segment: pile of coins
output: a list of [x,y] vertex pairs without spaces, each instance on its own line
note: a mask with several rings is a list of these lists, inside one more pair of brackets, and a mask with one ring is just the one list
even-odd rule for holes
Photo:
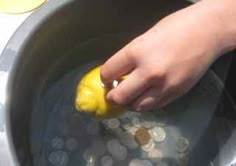
[[[83,150],[82,148],[82,159],[86,164],[86,166],[93,166],[97,165],[102,166],[124,165],[133,166],[167,166],[169,165],[165,158],[170,158],[169,152],[175,155],[170,156],[175,158],[178,164],[181,166],[187,165],[188,161],[187,153],[189,148],[189,143],[188,139],[180,135],[174,139],[174,148],[168,146],[168,141],[171,140],[171,136],[168,136],[169,131],[168,126],[165,122],[156,119],[154,115],[150,114],[141,115],[140,113],[128,112],[120,118],[108,119],[97,121],[93,120],[86,122],[85,128],[87,137],[92,139],[89,145]],[[51,141],[51,145],[54,150],[49,156],[48,160],[52,165],[59,166],[66,166],[69,162],[69,153],[74,153],[79,147],[79,141],[72,137],[65,140],[59,137],[54,137]]]

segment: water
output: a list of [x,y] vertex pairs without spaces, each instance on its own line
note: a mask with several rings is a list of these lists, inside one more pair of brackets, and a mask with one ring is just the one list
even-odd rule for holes
[[[41,120],[32,121],[32,133],[31,138],[33,155],[36,165],[53,166],[51,165],[64,166],[84,166],[88,165],[93,166],[108,165],[121,166],[132,165],[137,162],[140,165],[154,165],[158,163],[161,165],[180,165],[184,156],[185,160],[193,165],[197,161],[197,165],[203,165],[210,162],[217,154],[220,147],[219,140],[216,136],[219,132],[219,127],[215,127],[223,123],[218,123],[221,119],[214,116],[220,93],[216,86],[212,84],[210,89],[205,87],[209,87],[207,79],[209,75],[204,78],[191,92],[177,101],[160,111],[144,113],[138,113],[128,112],[122,116],[116,119],[104,120],[99,121],[90,116],[77,112],[74,107],[75,90],[78,82],[85,72],[95,63],[82,66],[66,74],[53,85],[49,87],[45,93],[42,93],[36,104],[35,110],[32,117]],[[146,145],[139,145],[134,139],[136,131],[140,128],[145,128],[151,133],[152,129],[158,133],[152,135],[152,140]],[[187,150],[178,150],[179,146],[178,141],[181,137],[188,141]],[[225,127],[221,127],[221,131],[225,131]],[[203,145],[208,145],[207,150]],[[198,158],[194,157],[198,154]]]

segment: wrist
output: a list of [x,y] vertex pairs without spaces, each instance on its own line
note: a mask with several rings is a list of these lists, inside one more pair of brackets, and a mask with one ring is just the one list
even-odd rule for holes
[[236,48],[236,21],[235,23],[236,17],[236,1],[234,0],[205,0],[198,4],[198,5],[202,7],[205,12],[205,16],[208,22],[207,25],[210,25],[205,28],[211,32],[209,33],[214,33],[217,46],[219,50],[218,51],[219,55],[222,55],[222,53],[230,51]]

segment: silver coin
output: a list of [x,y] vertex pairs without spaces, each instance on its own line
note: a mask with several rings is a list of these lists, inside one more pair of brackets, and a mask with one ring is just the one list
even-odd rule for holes
[[129,166],[152,166],[153,165],[150,161],[146,160],[136,159],[132,159],[129,164]]
[[147,152],[149,152],[155,147],[155,143],[151,140],[150,139],[149,143],[143,146],[142,147],[143,150]]
[[114,158],[117,160],[124,160],[127,156],[127,151],[126,147],[122,146],[119,142],[119,141],[115,139],[111,139],[113,140],[108,141],[107,145],[107,149],[108,151],[113,157]]
[[143,166],[142,163],[143,162],[139,159],[132,159],[129,164],[128,166]]
[[120,139],[121,143],[130,149],[136,149],[138,146],[137,142],[135,141],[134,136],[127,132],[123,132],[120,136]]
[[121,127],[122,128],[127,131],[132,127],[132,125],[128,123],[124,124],[122,124]]
[[52,165],[57,166],[66,166],[69,161],[69,157],[67,153],[63,151],[59,150],[60,151],[56,151],[51,153],[50,154],[48,158],[49,161]]
[[83,155],[83,159],[88,163],[93,163],[95,161],[96,157],[93,151],[93,149],[89,148],[88,148],[84,151]]
[[123,132],[124,131],[120,128],[114,128],[116,129],[112,129],[112,132],[115,136],[120,137],[120,136]]
[[114,158],[118,160],[122,160],[121,161],[125,160],[128,154],[127,148],[123,146],[120,146],[118,151],[117,152],[115,156],[114,154]]
[[113,164],[113,160],[111,156],[107,155],[105,156],[103,156],[100,161],[101,165],[102,166],[112,166]]
[[150,132],[152,139],[156,142],[160,142],[164,141],[164,140],[166,136],[165,130],[161,127],[154,127],[154,128],[150,130]]
[[156,148],[153,148],[150,152],[149,150],[148,157],[149,159],[155,163],[159,161],[163,156],[162,152]]
[[78,143],[76,139],[74,138],[70,138],[66,140],[66,148],[67,150],[73,152],[71,151],[75,151],[78,147]]
[[151,162],[148,160],[143,160],[141,161],[143,165],[144,166],[153,166],[152,162]]
[[130,135],[135,135],[135,134],[138,129],[137,127],[131,127],[128,131],[128,133],[132,134]]
[[51,146],[56,149],[62,149],[64,146],[64,140],[63,139],[59,137],[54,137],[56,138],[53,138],[51,142]]
[[120,144],[119,140],[115,139],[112,139],[108,141],[106,145],[106,147],[108,151],[108,152],[113,153],[111,152],[115,150],[113,149],[117,147],[121,145]]
[[169,166],[169,164],[167,162],[163,161],[159,161],[156,166]]
[[127,131],[128,130],[132,127],[131,120],[127,118],[122,118],[121,117],[120,122],[121,125],[119,126],[123,129]]
[[113,129],[118,128],[120,125],[120,121],[117,119],[109,119],[107,122],[108,128]]
[[183,153],[187,151],[189,146],[189,142],[186,138],[182,137],[180,137],[177,142],[176,146],[177,150],[179,153]]
[[105,143],[100,139],[96,139],[98,140],[93,141],[91,147],[92,150],[95,156],[100,156],[104,154],[106,150]]
[[136,118],[132,118],[131,122],[132,120],[132,125],[138,128],[142,127],[141,126],[141,123],[139,118],[135,117]]
[[142,121],[141,125],[143,125],[141,126],[147,129],[150,129],[156,126],[156,123],[153,121]]

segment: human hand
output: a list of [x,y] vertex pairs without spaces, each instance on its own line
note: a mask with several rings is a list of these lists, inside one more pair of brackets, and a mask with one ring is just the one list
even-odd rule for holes
[[104,83],[108,84],[126,74],[129,76],[124,80],[115,88],[109,91],[107,95],[107,99],[114,104],[125,106],[133,110],[138,111],[151,110],[158,107],[162,107],[189,91],[203,75],[209,67],[221,53],[231,48],[231,43],[227,40],[226,42],[226,36],[223,32],[219,20],[214,17],[214,10],[210,10],[206,8],[204,2],[197,4],[172,14],[163,19],[148,31],[132,41],[108,60],[102,67],[101,76]]

